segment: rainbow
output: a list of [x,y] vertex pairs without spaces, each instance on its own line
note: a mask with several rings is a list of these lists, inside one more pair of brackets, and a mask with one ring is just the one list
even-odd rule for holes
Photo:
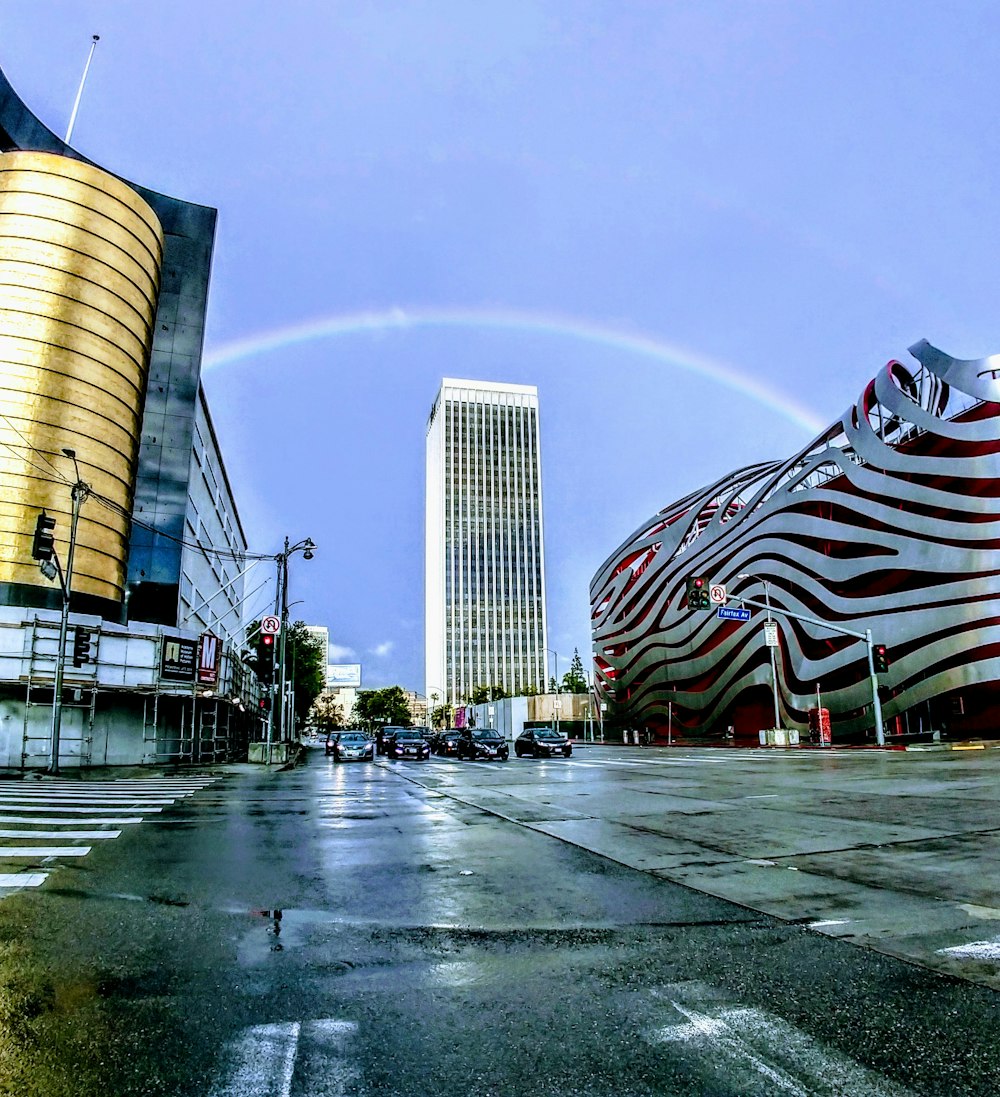
[[489,329],[575,339],[650,359],[699,375],[774,410],[812,435],[825,427],[828,422],[790,396],[726,364],[648,336],[602,326],[575,317],[521,310],[488,308],[395,308],[325,317],[267,331],[223,344],[205,353],[204,368],[211,370],[294,345],[358,334],[426,328],[458,328]]

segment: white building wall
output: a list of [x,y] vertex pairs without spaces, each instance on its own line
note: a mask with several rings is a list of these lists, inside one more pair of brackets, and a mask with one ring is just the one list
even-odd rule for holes
[[546,622],[540,450],[537,388],[531,386],[444,379],[427,424],[426,465],[425,683],[427,695],[443,693],[449,703],[458,703],[477,686],[500,685],[510,693],[543,686],[546,678]]
[[[75,612],[71,614],[66,651],[71,656],[73,631],[78,625],[90,630],[93,660],[77,667],[66,657],[59,759],[66,766],[135,765],[167,760],[190,761],[205,760],[204,739],[211,727],[233,729],[241,723],[244,732],[233,731],[223,749],[229,751],[242,733],[259,739],[256,680],[244,672],[236,650],[227,646],[221,653],[218,681],[210,691],[199,683],[193,667],[189,681],[171,681],[161,674],[164,644],[175,639],[198,644],[198,632],[139,622],[122,625]],[[57,611],[0,606],[0,767],[41,768],[48,763],[51,750],[52,686],[56,671],[60,618]]]
[[[211,631],[239,648],[244,642],[244,597],[247,571],[254,571],[255,564],[248,566],[245,556],[247,545],[208,409],[203,390],[199,391],[194,431],[185,526],[185,542],[198,541],[220,551],[203,552],[186,544],[182,551],[178,619],[178,627],[200,632]],[[262,561],[257,567],[269,567],[268,561]]]

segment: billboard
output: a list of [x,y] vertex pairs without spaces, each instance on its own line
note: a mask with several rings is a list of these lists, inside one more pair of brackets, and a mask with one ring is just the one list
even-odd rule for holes
[[327,664],[327,688],[332,689],[344,687],[352,687],[359,688],[361,684],[361,664]]

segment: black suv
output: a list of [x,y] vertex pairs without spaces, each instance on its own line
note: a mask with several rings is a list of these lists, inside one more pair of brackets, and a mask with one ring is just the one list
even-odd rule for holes
[[477,759],[506,761],[509,756],[509,749],[506,742],[500,732],[492,729],[467,728],[461,731],[457,746],[457,755],[459,759],[477,760]]

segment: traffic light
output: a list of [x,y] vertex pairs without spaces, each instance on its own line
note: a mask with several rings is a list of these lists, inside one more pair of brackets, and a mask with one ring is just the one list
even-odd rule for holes
[[274,677],[275,647],[275,635],[268,633],[260,633],[258,639],[257,675],[262,685],[272,685]]
[[51,532],[56,524],[56,518],[47,515],[44,511],[37,518],[32,547],[32,558],[41,561],[50,561],[54,553],[54,537]]
[[92,657],[91,643],[92,637],[91,631],[80,626],[76,626],[74,635],[73,648],[73,666],[79,667],[91,661]]
[[888,651],[886,645],[882,644],[877,644],[873,648],[875,670],[877,674],[887,672],[889,668],[890,662]]
[[687,600],[689,609],[694,610],[711,609],[708,580],[701,576],[692,576],[687,578]]

